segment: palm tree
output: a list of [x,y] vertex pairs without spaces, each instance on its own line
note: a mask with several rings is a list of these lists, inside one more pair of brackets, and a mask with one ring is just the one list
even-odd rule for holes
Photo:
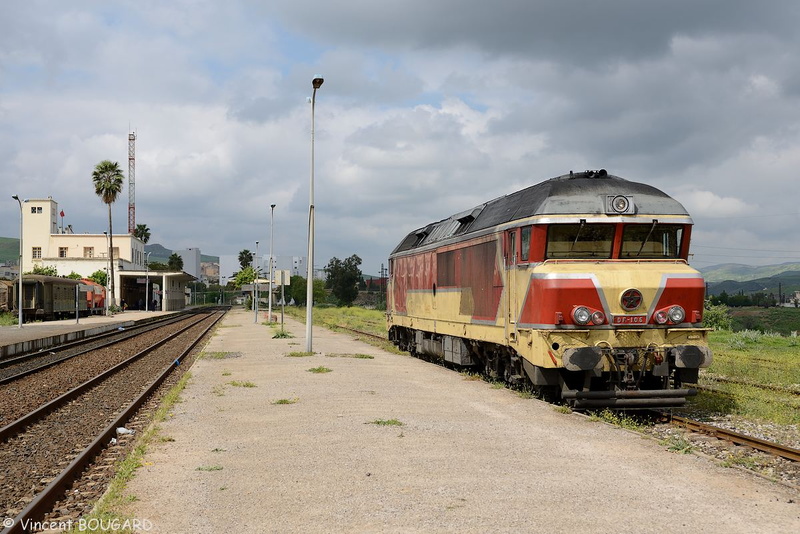
[[252,252],[247,249],[245,249],[239,252],[238,258],[241,268],[244,269],[251,265],[253,261],[254,256]]
[[113,242],[112,215],[111,204],[116,201],[118,195],[122,189],[124,177],[118,163],[107,160],[103,160],[96,165],[92,174],[92,180],[95,188],[95,192],[108,207],[109,241],[109,255],[111,268],[110,273],[110,304],[115,304],[114,293],[114,273]]
[[134,232],[134,236],[138,238],[145,244],[147,244],[151,236],[150,231],[146,224],[137,224]]

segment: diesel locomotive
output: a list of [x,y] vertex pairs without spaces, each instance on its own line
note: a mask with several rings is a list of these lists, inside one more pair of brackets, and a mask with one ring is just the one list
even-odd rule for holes
[[693,219],[679,202],[652,186],[619,178],[601,170],[565,174],[488,202],[410,232],[390,255],[387,294],[387,322],[389,338],[402,350],[472,368],[516,386],[530,386],[550,398],[560,399],[576,409],[677,407],[697,391],[685,385],[697,382],[699,370],[713,361],[702,322],[705,285],[700,273],[687,264]]

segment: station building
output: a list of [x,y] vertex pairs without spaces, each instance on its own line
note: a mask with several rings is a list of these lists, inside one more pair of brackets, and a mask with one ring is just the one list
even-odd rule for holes
[[148,269],[144,243],[138,238],[129,234],[114,234],[112,255],[108,254],[110,240],[106,232],[98,234],[75,234],[71,227],[58,228],[58,204],[51,196],[46,199],[29,199],[22,202],[22,235],[23,241],[22,272],[30,272],[36,267],[55,267],[60,276],[75,272],[85,279],[98,270],[109,273],[112,260],[114,268],[114,294],[111,303],[119,304],[124,300],[129,308],[138,308],[140,303],[146,303],[149,310],[154,301],[159,309],[166,311],[180,310],[186,306],[186,284],[196,278],[185,272],[153,272]]

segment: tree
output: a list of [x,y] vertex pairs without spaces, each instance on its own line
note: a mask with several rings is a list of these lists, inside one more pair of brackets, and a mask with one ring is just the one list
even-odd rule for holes
[[134,232],[134,236],[140,239],[143,243],[147,244],[151,236],[150,231],[146,224],[137,224]]
[[63,277],[70,279],[76,280],[80,280],[82,277],[82,276],[74,271],[72,271],[71,273]]
[[91,280],[105,287],[107,280],[107,273],[103,270],[97,270],[88,277]]
[[232,280],[234,287],[239,288],[246,284],[250,284],[254,282],[256,276],[255,271],[252,266],[248,266],[237,272]]
[[161,262],[151,261],[148,266],[150,271],[169,271],[170,269],[168,265]]
[[[290,279],[290,284],[287,293],[288,298],[292,299],[297,306],[306,306],[307,288],[306,278],[301,276],[292,276]],[[321,302],[325,300],[326,294],[323,280],[314,279],[312,288],[313,298],[315,302]]]
[[103,160],[96,165],[92,174],[92,180],[95,188],[95,192],[108,207],[109,244],[108,257],[111,258],[110,281],[109,291],[111,304],[114,304],[114,273],[113,242],[112,213],[111,206],[116,200],[122,189],[123,181],[123,175],[118,163],[107,160]]
[[326,287],[332,290],[333,296],[338,300],[340,305],[346,306],[350,306],[358,295],[358,285],[362,278],[362,273],[359,266],[363,260],[355,254],[350,257],[342,261],[335,257],[330,260],[326,268],[327,276]]
[[58,276],[57,268],[53,266],[45,266],[35,265],[32,271],[25,272],[24,274],[29,274],[49,276]]
[[182,257],[176,253],[172,253],[168,260],[167,267],[168,265],[169,270],[176,271],[182,271],[184,265]]
[[240,265],[241,269],[244,269],[252,265],[254,257],[253,253],[247,249],[243,249],[245,250],[240,251],[238,258]]

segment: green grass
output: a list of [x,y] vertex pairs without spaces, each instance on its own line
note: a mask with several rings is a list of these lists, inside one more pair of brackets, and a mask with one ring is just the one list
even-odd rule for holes
[[327,353],[326,355],[327,357],[342,358],[366,359],[374,359],[374,356],[365,354],[355,353],[357,354],[341,353]]
[[364,424],[373,424],[379,426],[404,426],[404,423],[403,423],[397,419],[393,418],[394,419],[377,419]]
[[219,465],[213,465],[209,466],[201,466],[196,468],[197,471],[202,471],[206,472],[217,471],[223,470],[223,467]]
[[319,367],[312,368],[307,370],[309,372],[317,374],[322,374],[332,372],[332,371],[333,370],[323,366],[319,366]]
[[277,400],[272,402],[273,405],[286,405],[293,404],[297,403],[300,400],[296,398],[291,398],[293,399],[279,399]]
[[215,351],[213,352],[202,352],[200,356],[201,358],[210,359],[227,359],[225,358],[235,357],[234,354],[240,355],[240,353],[236,353],[220,351]]
[[[386,312],[378,310],[370,310],[358,307],[315,307],[312,312],[313,318],[313,323],[335,331],[340,326],[371,334],[385,337],[387,333]],[[399,354],[407,354],[400,351],[389,340],[379,340],[365,336],[362,341],[387,351]],[[286,308],[287,313],[301,322],[305,322],[306,308],[290,306]]]
[[227,383],[228,384],[234,387],[237,387],[254,388],[258,386],[253,382],[251,381],[242,381],[234,380]]
[[781,424],[800,424],[800,395],[791,392],[800,393],[800,351],[797,337],[783,337],[773,334],[764,334],[750,329],[739,332],[712,332],[709,336],[709,343],[713,353],[713,363],[708,369],[701,371],[699,385],[712,387],[714,391],[700,391],[698,396],[690,399],[688,408],[726,415],[734,415]]
[[316,354],[315,352],[295,351],[287,354],[286,353],[286,357],[307,357],[312,356]]
[[11,313],[0,313],[0,326],[11,326],[19,324],[19,316]]
[[747,307],[741,308],[730,308],[733,330],[737,331],[742,330],[758,330],[763,332],[772,331],[779,332],[784,335],[788,336],[793,332],[800,332],[800,308],[786,307],[773,307],[769,308]]

